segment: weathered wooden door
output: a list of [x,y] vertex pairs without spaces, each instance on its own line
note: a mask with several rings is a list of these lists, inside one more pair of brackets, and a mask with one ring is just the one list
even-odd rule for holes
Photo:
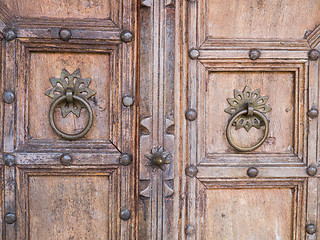
[[[273,240],[317,239],[316,227],[319,221],[318,206],[319,181],[317,170],[319,159],[318,121],[319,89],[319,65],[320,1],[316,0],[175,0],[163,0],[155,1],[143,0],[141,4],[139,18],[140,44],[139,48],[140,60],[139,97],[140,140],[139,205],[139,239]],[[146,155],[154,146],[163,146],[164,150],[171,153],[170,164],[166,164],[166,170],[152,173],[148,166],[150,155]]]
[[0,131],[2,156],[1,175],[1,239],[63,240],[68,239],[101,239],[178,240],[182,239],[235,240],[317,240],[319,180],[317,170],[319,160],[318,119],[319,96],[320,0],[101,0],[0,0],[1,62],[1,80]]
[[36,240],[53,239],[58,240],[75,239],[135,239],[135,173],[131,158],[135,158],[135,131],[136,107],[130,102],[135,92],[135,82],[137,77],[135,39],[137,9],[135,1],[127,0],[80,0],[26,0],[21,1],[1,0],[0,7],[2,40],[1,49],[1,87],[3,94],[1,108],[1,129],[3,157],[1,199],[2,199],[3,239],[32,239]]

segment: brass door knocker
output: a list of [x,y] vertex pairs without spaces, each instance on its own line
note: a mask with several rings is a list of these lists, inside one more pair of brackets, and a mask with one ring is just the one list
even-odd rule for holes
[[[265,115],[265,113],[270,112],[272,107],[265,105],[269,97],[267,96],[260,96],[260,88],[252,92],[250,88],[247,85],[242,92],[236,89],[234,91],[234,98],[228,98],[227,100],[230,105],[225,111],[227,113],[231,115],[226,130],[226,136],[229,143],[232,147],[241,152],[247,152],[255,150],[263,144],[267,137],[269,132],[269,121]],[[253,127],[260,129],[261,126],[265,126],[264,134],[260,141],[254,145],[249,147],[242,147],[236,144],[233,140],[231,134],[231,130],[232,126],[235,126],[235,129],[245,128],[247,132]]]
[[[91,97],[97,93],[88,87],[91,81],[91,78],[81,78],[80,69],[78,69],[71,74],[67,70],[63,69],[60,78],[50,78],[50,81],[53,87],[44,94],[54,99],[51,104],[49,112],[49,121],[51,126],[56,133],[60,136],[66,139],[71,140],[75,140],[80,138],[86,135],[90,129],[93,123],[93,112],[91,107],[87,100]],[[78,117],[80,117],[81,108],[86,108],[89,114],[89,119],[87,124],[85,128],[80,132],[76,134],[68,134],[60,130],[56,125],[54,119],[54,112],[55,108],[61,108],[61,112],[64,119],[70,112],[74,113]]]

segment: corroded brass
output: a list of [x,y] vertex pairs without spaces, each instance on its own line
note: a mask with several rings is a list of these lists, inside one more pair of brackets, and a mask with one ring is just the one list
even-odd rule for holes
[[69,154],[62,154],[61,158],[60,156],[60,161],[62,165],[68,166],[72,164],[73,160],[72,156]]
[[190,108],[185,111],[185,116],[188,121],[194,121],[197,117],[197,111],[194,109]]
[[124,209],[120,211],[120,218],[125,221],[129,220],[131,216],[131,211],[128,210],[128,209]]
[[15,99],[15,95],[14,92],[10,91],[5,91],[3,95],[3,101],[8,104],[9,104],[13,103]]
[[255,60],[259,58],[260,58],[261,54],[261,51],[257,49],[251,49],[249,52],[249,56],[251,60]]
[[3,160],[5,165],[8,166],[13,166],[15,164],[16,158],[13,154],[8,153],[4,155]]
[[[227,113],[231,115],[227,126],[226,133],[227,139],[230,145],[237,150],[243,152],[253,151],[254,150],[261,146],[266,139],[268,135],[269,131],[269,122],[264,113],[271,111],[271,107],[265,105],[269,97],[267,96],[260,96],[260,88],[252,92],[250,88],[247,85],[242,92],[236,89],[234,91],[234,98],[228,98],[227,100],[230,105],[225,111]],[[260,129],[261,125],[265,126],[264,134],[258,143],[252,146],[248,147],[242,147],[234,143],[234,142],[231,136],[231,129],[234,124],[236,130],[241,128],[245,128],[247,132],[253,127]]]
[[[50,78],[51,83],[53,87],[44,94],[54,99],[50,106],[49,115],[49,120],[50,124],[56,133],[60,136],[66,139],[70,140],[74,140],[83,137],[90,129],[92,125],[93,121],[93,112],[91,107],[87,100],[91,97],[97,93],[88,87],[91,81],[91,78],[81,78],[80,71],[78,68],[74,73],[70,74],[67,70],[63,69],[60,78]],[[78,117],[80,117],[81,108],[86,108],[89,114],[89,119],[87,124],[85,128],[80,132],[76,134],[69,134],[65,133],[58,129],[54,121],[54,112],[55,108],[60,108],[63,117],[66,117],[70,112],[74,113]]]
[[130,96],[124,96],[122,99],[122,104],[127,107],[129,107],[133,105],[134,103],[134,98]]
[[254,167],[250,167],[247,171],[247,175],[252,178],[256,177],[259,173],[258,169]]
[[308,112],[308,116],[312,119],[314,119],[318,117],[318,113],[319,114],[317,109],[310,109]]
[[308,175],[311,176],[315,176],[317,173],[317,167],[313,165],[309,165],[306,170]]
[[188,177],[192,177],[191,178],[196,176],[198,172],[197,166],[193,165],[190,165],[186,167],[185,172]]
[[133,34],[132,32],[128,30],[125,30],[121,32],[120,37],[121,41],[125,42],[126,43],[131,42],[133,38]]
[[129,165],[131,164],[133,159],[132,154],[128,153],[124,153],[120,155],[119,159],[119,163],[125,166]]
[[315,224],[310,223],[306,225],[306,232],[311,235],[315,234],[317,230],[316,231],[316,227]]
[[314,49],[313,49],[309,51],[308,56],[310,60],[315,61],[319,59],[320,54],[318,50]]
[[191,48],[188,53],[190,58],[194,60],[195,59],[197,59],[200,55],[200,54],[199,50],[195,49],[196,48]]
[[17,38],[17,34],[14,29],[9,28],[5,28],[3,32],[3,37],[4,35],[5,40],[10,41],[11,41]]
[[64,28],[59,31],[59,36],[61,40],[66,41],[70,40],[72,36],[72,32],[68,29],[66,28]]
[[166,168],[165,169],[165,164],[170,164],[170,161],[166,159],[169,157],[170,153],[166,152],[162,146],[160,147],[155,147],[151,149],[151,153],[145,154],[145,156],[149,161],[148,166],[152,166],[153,170],[151,171],[155,172],[158,169],[160,169],[164,171]]
[[185,233],[187,236],[191,236],[195,234],[196,230],[194,226],[192,225],[188,225],[185,229]]
[[12,223],[16,222],[17,218],[15,214],[13,213],[7,213],[5,216],[5,222],[8,224],[14,224]]

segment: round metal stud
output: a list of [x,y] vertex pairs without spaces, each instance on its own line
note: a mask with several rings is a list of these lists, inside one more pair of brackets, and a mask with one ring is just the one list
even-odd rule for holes
[[316,233],[316,226],[314,224],[310,223],[306,225],[306,232],[311,235],[315,233]]
[[13,29],[9,28],[6,28],[3,33],[4,38],[8,41],[11,41],[17,38],[17,34],[16,33]]
[[310,60],[314,61],[318,60],[318,59],[320,55],[319,51],[315,49],[313,49],[309,51],[308,56]]
[[196,230],[194,226],[192,225],[188,225],[185,229],[185,233],[187,236],[191,236],[195,234]]
[[160,147],[154,147],[152,148],[150,153],[145,154],[145,156],[149,161],[147,164],[147,166],[151,166],[152,167],[152,171],[155,172],[159,169],[160,169],[163,171],[167,170],[165,165],[170,164],[170,160],[169,159],[170,153],[166,151],[165,150],[162,146],[158,146]]
[[196,176],[198,172],[198,170],[196,166],[194,165],[190,165],[186,167],[185,172],[187,176],[191,177],[191,178]]
[[61,40],[66,41],[70,40],[72,36],[72,34],[70,30],[66,28],[62,28],[59,32],[59,36]]
[[61,164],[67,166],[72,164],[73,160],[72,156],[68,154],[63,154],[60,158],[60,160]]
[[259,173],[258,169],[254,167],[250,167],[247,171],[247,175],[251,178],[252,178],[256,177]]
[[15,98],[15,94],[11,91],[5,91],[3,95],[3,101],[8,104],[10,104],[14,102]]
[[122,104],[127,107],[129,107],[133,105],[134,103],[134,98],[130,96],[124,96],[122,99]]
[[129,220],[131,216],[131,212],[127,209],[124,209],[120,211],[120,218],[125,221]]
[[17,218],[15,214],[11,213],[7,213],[5,216],[5,222],[8,224],[14,224],[12,223],[16,222]]
[[121,41],[125,42],[126,43],[131,42],[133,38],[133,34],[132,32],[128,30],[125,30],[121,32],[120,37]]
[[318,117],[318,113],[319,114],[317,109],[310,109],[308,112],[308,116],[312,119],[314,119]]
[[317,173],[317,167],[313,165],[309,165],[306,170],[308,175],[311,176],[315,176]]
[[120,155],[119,159],[119,163],[125,166],[130,165],[132,162],[133,158],[131,154],[129,153],[124,153]]
[[6,155],[5,153],[3,160],[5,165],[8,166],[13,166],[15,163],[16,158],[13,154],[7,153]]
[[185,111],[185,116],[188,121],[194,121],[197,117],[197,111],[194,109],[190,108]]
[[251,60],[255,60],[259,58],[260,58],[261,54],[261,51],[257,49],[251,49],[249,52],[249,56]]
[[196,59],[200,56],[200,52],[196,49],[195,48],[191,48],[188,53],[190,58],[194,60],[195,59]]

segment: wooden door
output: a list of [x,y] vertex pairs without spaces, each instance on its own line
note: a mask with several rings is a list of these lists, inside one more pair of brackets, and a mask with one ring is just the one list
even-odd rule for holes
[[1,59],[1,80],[2,102],[0,112],[2,164],[1,169],[1,239],[37,240],[48,239],[110,239],[169,240],[173,239],[248,240],[316,240],[319,219],[318,206],[319,184],[318,163],[319,159],[318,120],[319,96],[319,64],[320,2],[316,0],[138,0],[15,0],[0,0]]
[[[278,240],[317,239],[318,209],[318,179],[317,168],[319,159],[318,120],[319,88],[319,46],[320,2],[316,0],[291,1],[283,0],[232,0],[228,1],[212,0],[170,0],[154,1],[142,0],[140,7],[140,47],[140,94],[139,110],[140,116],[139,239]],[[170,164],[166,164],[166,169],[152,173],[149,166],[151,157],[148,153],[156,146],[163,146],[164,150],[170,153]],[[262,145],[252,151],[241,149],[257,145]],[[242,120],[232,116],[241,111]],[[227,138],[227,126],[230,130],[230,144]]]
[[[2,40],[1,49],[1,87],[3,94],[1,107],[2,147],[3,154],[1,199],[2,205],[1,217],[3,226],[2,239],[57,239],[135,239],[135,183],[133,158],[135,158],[135,129],[136,109],[132,101],[135,93],[136,63],[136,28],[135,21],[137,10],[135,1],[128,0],[80,1],[76,0],[48,1],[20,1],[2,0],[0,6]],[[49,122],[49,112],[51,108],[52,114],[54,129]],[[66,100],[67,91],[72,99]],[[90,117],[90,111],[92,111],[92,127]]]
[[[181,182],[187,204],[183,208],[183,222],[186,228],[187,239],[247,240],[252,239],[266,240],[317,239],[315,231],[318,220],[318,188],[317,167],[319,159],[318,125],[319,83],[319,46],[320,2],[316,0],[293,1],[239,0],[224,1],[214,0],[197,0],[183,3],[179,8],[183,31],[177,37],[182,38],[181,65],[183,74],[175,80],[183,85],[183,94],[177,104],[186,108],[197,109],[197,120],[182,122],[179,128],[183,148],[180,160],[182,170],[187,167],[193,166],[187,177],[182,174]],[[260,103],[250,107],[258,110],[251,115],[258,118],[262,111],[268,120],[259,119],[258,128],[248,126],[256,120],[247,121],[251,102]],[[260,142],[269,127],[268,136],[261,146],[252,151],[247,150],[243,152],[239,146],[248,148]],[[236,113],[245,108],[240,118],[232,118],[229,113]],[[231,130],[231,140],[227,142],[228,126]],[[181,108],[179,113],[182,119],[185,109]],[[231,144],[238,145],[236,149]]]

